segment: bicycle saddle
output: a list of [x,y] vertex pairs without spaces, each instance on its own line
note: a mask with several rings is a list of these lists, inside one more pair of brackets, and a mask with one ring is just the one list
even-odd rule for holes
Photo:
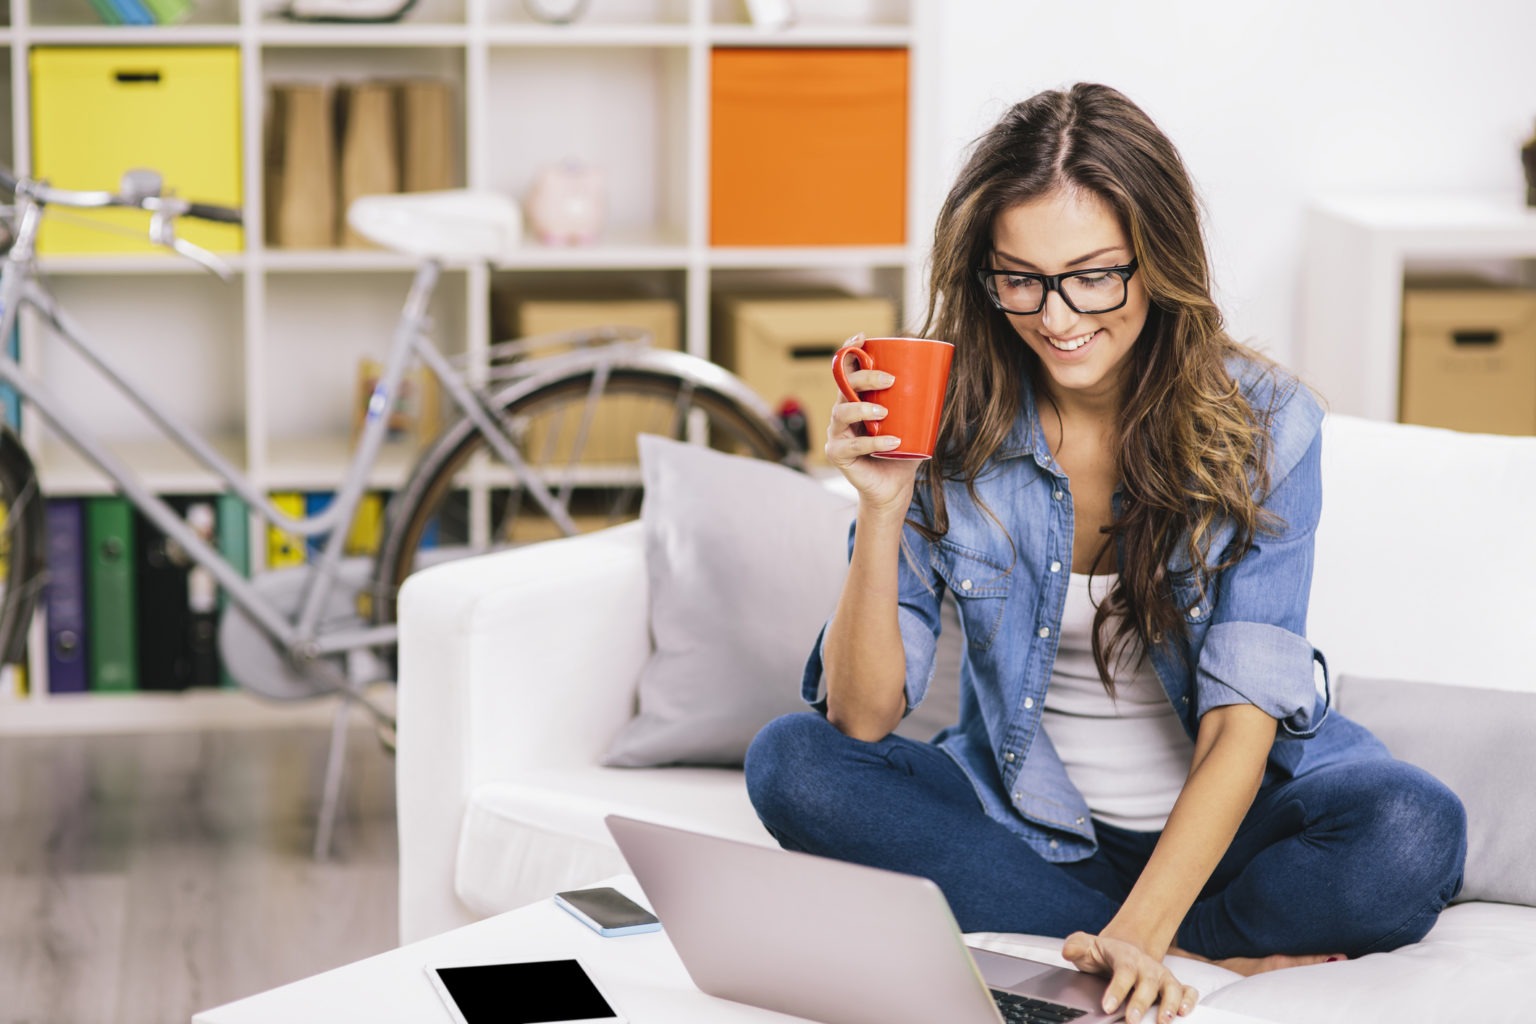
[[490,191],[452,190],[446,191],[362,196],[352,202],[347,211],[348,225],[368,239],[390,249],[420,257],[455,259],[491,260],[517,247],[522,237],[522,215],[517,205],[509,197]]

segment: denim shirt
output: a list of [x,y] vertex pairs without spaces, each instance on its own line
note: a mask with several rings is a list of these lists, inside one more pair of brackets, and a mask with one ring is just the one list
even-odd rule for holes
[[[950,529],[934,543],[907,524],[899,574],[899,625],[905,652],[907,712],[921,703],[933,674],[944,592],[956,597],[965,642],[960,675],[959,722],[934,738],[968,775],[986,813],[1018,834],[1048,861],[1086,859],[1098,848],[1089,808],[1070,780],[1041,723],[1068,585],[1074,536],[1074,504],[1069,482],[1045,442],[1031,390],[1026,383],[1021,413],[1004,445],[976,482],[978,495],[1008,527],[1011,538],[968,496],[963,482],[944,483]],[[1149,654],[1164,691],[1191,740],[1205,711],[1237,703],[1253,704],[1279,720],[1266,774],[1266,785],[1328,763],[1385,755],[1385,750],[1367,731],[1330,710],[1326,663],[1304,636],[1316,527],[1321,505],[1321,408],[1295,381],[1243,359],[1228,366],[1256,410],[1271,410],[1270,488],[1261,503],[1283,523],[1276,534],[1260,533],[1243,560],[1207,581],[1204,595],[1187,562],[1169,564],[1176,599],[1186,618],[1186,637],[1155,642]],[[803,697],[825,714],[820,639],[802,677]],[[1208,551],[1220,553],[1235,531],[1229,522],[1217,532]],[[910,518],[925,517],[919,486]]]

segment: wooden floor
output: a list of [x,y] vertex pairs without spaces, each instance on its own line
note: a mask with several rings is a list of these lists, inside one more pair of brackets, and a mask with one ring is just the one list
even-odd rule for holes
[[392,948],[397,934],[397,852],[392,761],[369,732],[353,731],[342,808],[331,860],[317,864],[311,853],[329,732],[306,727],[67,737],[0,736],[0,1022],[58,1022],[62,1024],[183,1024],[196,1012]]

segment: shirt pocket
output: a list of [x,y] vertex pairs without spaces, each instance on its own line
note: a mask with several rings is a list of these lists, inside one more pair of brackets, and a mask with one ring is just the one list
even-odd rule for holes
[[979,651],[988,650],[994,641],[1002,621],[1011,582],[1011,568],[995,556],[961,546],[949,541],[941,541],[933,550],[933,567],[955,598],[969,648]]

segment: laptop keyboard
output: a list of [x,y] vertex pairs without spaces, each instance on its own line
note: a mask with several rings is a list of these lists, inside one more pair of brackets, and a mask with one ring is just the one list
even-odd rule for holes
[[1006,1024],[1061,1024],[1084,1015],[1088,1011],[997,990],[990,990]]

